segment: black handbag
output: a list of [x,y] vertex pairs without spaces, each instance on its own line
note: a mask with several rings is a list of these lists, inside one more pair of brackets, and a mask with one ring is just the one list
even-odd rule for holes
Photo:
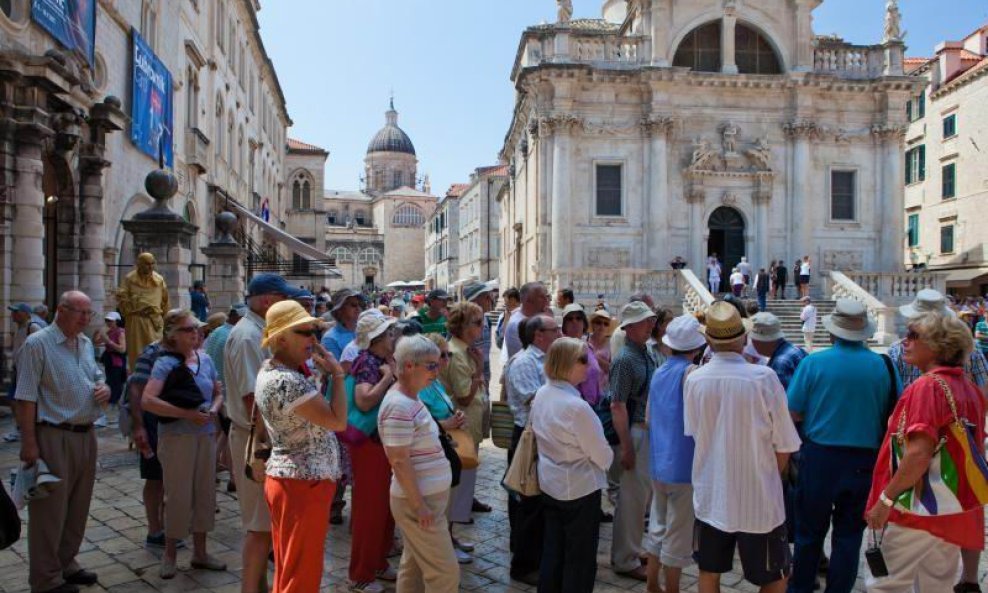
[[[185,357],[178,353],[163,351],[160,356],[170,356],[179,360],[179,364],[171,370],[165,380],[159,399],[181,409],[197,409],[205,403],[205,399],[195,379],[201,367],[201,360],[195,373],[185,364]],[[179,420],[178,418],[163,416],[159,416],[159,422],[167,424]]]
[[0,550],[7,549],[20,539],[22,524],[15,505],[4,487],[0,484]]

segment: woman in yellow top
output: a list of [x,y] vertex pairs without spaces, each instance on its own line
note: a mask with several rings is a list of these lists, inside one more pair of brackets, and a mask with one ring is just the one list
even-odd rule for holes
[[[465,429],[473,439],[477,448],[483,437],[483,427],[484,409],[487,404],[486,388],[483,377],[483,362],[482,353],[472,345],[480,338],[484,321],[483,310],[472,302],[462,302],[450,308],[447,319],[447,328],[451,336],[449,343],[450,363],[441,373],[439,378],[457,409],[462,411],[466,417]],[[451,502],[450,521],[456,523],[472,523],[471,513],[474,509],[474,495],[477,473],[476,469],[462,470],[459,485]]]

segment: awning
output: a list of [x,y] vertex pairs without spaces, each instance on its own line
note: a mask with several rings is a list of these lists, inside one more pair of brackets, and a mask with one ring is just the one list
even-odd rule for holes
[[977,278],[988,274],[988,268],[963,268],[965,269],[945,270],[947,287],[955,287],[957,288],[970,286]]
[[[302,241],[288,233],[267,222],[233,199],[226,199],[226,203],[245,216],[260,228],[265,233],[286,246],[294,252],[312,260],[325,261],[332,259],[329,255]],[[335,268],[331,273],[342,276]]]

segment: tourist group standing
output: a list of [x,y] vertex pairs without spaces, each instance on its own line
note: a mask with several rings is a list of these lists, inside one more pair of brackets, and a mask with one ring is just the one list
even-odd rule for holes
[[[569,288],[557,291],[554,310],[546,287],[537,281],[507,292],[515,305],[491,328],[487,315],[495,306],[495,288],[478,282],[464,286],[459,303],[443,290],[431,291],[409,316],[370,307],[361,294],[345,288],[323,303],[274,274],[256,274],[247,286],[246,301],[226,314],[176,309],[163,312],[162,335],[143,346],[130,375],[112,370],[127,357],[127,335],[110,313],[97,341],[108,353],[98,365],[93,342],[84,333],[95,315],[89,297],[75,290],[62,295],[52,325],[32,320],[27,304],[10,307],[18,327],[15,390],[21,462],[60,480],[60,487],[27,503],[31,592],[72,593],[99,580],[76,560],[85,532],[96,474],[96,423],[111,402],[124,404],[140,460],[149,547],[164,548],[156,574],[167,581],[182,571],[225,571],[227,564],[207,550],[216,522],[217,463],[229,464],[243,532],[241,592],[261,593],[272,590],[278,593],[316,592],[325,578],[324,556],[335,525],[343,523],[344,493],[350,486],[348,590],[382,592],[390,580],[399,592],[456,592],[461,586],[460,565],[474,562],[474,545],[453,528],[492,510],[477,494],[483,480],[502,480],[483,461],[479,445],[491,435],[491,391],[499,391],[514,426],[507,452],[509,577],[542,593],[593,592],[603,523],[613,521],[609,563],[616,575],[644,582],[645,592],[677,593],[691,584],[685,570],[696,563],[698,591],[714,593],[737,559],[745,580],[764,593],[811,593],[824,571],[827,593],[847,593],[855,587],[863,544],[868,547],[868,591],[979,591],[977,566],[984,539],[984,504],[988,502],[988,465],[984,461],[986,361],[975,343],[976,330],[936,291],[924,290],[902,311],[908,331],[884,356],[867,346],[876,328],[863,304],[843,299],[820,321],[831,346],[812,353],[818,316],[808,294],[809,258],[796,263],[806,349],[796,346],[764,304],[770,293],[784,299],[787,266],[736,269],[728,279],[740,296],[753,287],[761,307],[747,308],[740,299],[717,300],[703,310],[676,316],[639,294],[612,315],[606,306],[586,311]],[[502,386],[491,386],[491,344],[503,344]],[[708,260],[710,288],[719,287],[719,260]],[[178,552],[190,542],[189,566],[179,566]]]

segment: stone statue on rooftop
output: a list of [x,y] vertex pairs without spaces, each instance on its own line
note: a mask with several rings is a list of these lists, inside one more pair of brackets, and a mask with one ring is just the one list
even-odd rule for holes
[[572,0],[557,0],[558,14],[558,23],[563,24],[569,23],[572,19],[573,11]]
[[905,33],[901,29],[901,14],[898,7],[898,0],[886,0],[886,10],[884,26],[883,43],[896,42],[900,42],[905,38]]

